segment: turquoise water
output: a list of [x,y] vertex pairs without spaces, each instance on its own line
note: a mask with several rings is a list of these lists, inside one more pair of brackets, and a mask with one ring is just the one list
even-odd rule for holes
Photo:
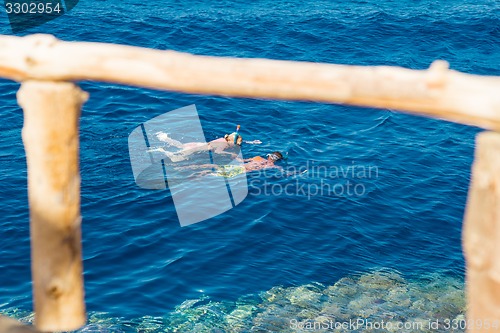
[[[447,330],[444,319],[460,321],[464,312],[463,282],[464,268],[460,237],[476,134],[480,129],[395,112],[304,102],[285,102],[180,94],[84,81],[80,86],[92,96],[83,108],[81,123],[81,154],[83,241],[86,299],[90,320],[84,331],[247,332],[300,332],[299,327],[322,321],[343,322],[360,319],[409,323],[441,321],[438,330]],[[435,59],[449,60],[452,69],[483,75],[500,75],[500,2],[483,0],[471,4],[464,1],[347,1],[342,3],[286,1],[234,2],[179,2],[93,1],[85,0],[63,17],[23,33],[51,33],[62,39],[109,42],[211,55],[266,58],[363,65],[396,65],[423,70]],[[243,145],[243,156],[249,157],[277,150],[288,153],[287,167],[304,168],[310,171],[302,177],[282,177],[278,174],[249,174],[250,194],[239,206],[211,220],[183,228],[179,226],[170,192],[140,189],[133,181],[126,138],[138,125],[162,113],[196,103],[207,140],[214,139],[234,129],[235,124],[242,124],[240,133],[248,140],[262,140],[262,145]],[[0,124],[0,180],[0,311],[29,322],[32,318],[29,236],[25,157],[21,139],[22,113],[14,100],[18,84],[0,80],[0,97],[3,120]],[[292,189],[320,186],[324,180],[345,189],[348,182],[364,190],[360,193],[272,193],[273,187],[290,185]],[[335,170],[372,167],[377,171],[363,177],[356,175],[335,176],[312,172],[313,165]],[[12,34],[7,24],[0,26],[1,34]],[[0,21],[7,22],[2,11]]]

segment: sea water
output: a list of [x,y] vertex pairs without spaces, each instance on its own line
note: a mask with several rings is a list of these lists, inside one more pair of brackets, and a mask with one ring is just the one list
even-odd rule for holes
[[[398,323],[422,326],[422,331],[465,331],[459,326],[446,326],[462,322],[464,311],[464,263],[461,246],[461,229],[477,128],[395,112],[317,103],[258,100],[182,94],[83,81],[80,86],[91,94],[83,108],[80,127],[84,274],[89,323],[81,331],[104,332],[247,332],[360,331],[387,331],[390,327],[377,325],[390,322],[395,331],[415,332],[415,327],[397,327]],[[492,0],[467,1],[294,1],[221,2],[181,1],[173,2],[124,0],[82,1],[69,14],[20,34],[48,33],[65,40],[107,42],[217,56],[282,59],[360,65],[392,65],[425,70],[434,59],[446,59],[454,70],[483,75],[500,75],[500,2]],[[134,182],[127,145],[128,135],[140,124],[166,112],[196,103],[207,141],[232,132],[239,123],[244,140],[261,140],[261,145],[242,145],[244,158],[279,151],[289,156],[280,166],[309,172],[285,177],[275,172],[248,174],[249,194],[241,204],[214,219],[180,228],[170,192],[140,189]],[[0,124],[0,311],[30,323],[32,313],[26,161],[21,139],[22,113],[14,98],[19,84],[0,80],[0,97],[3,120]],[[0,33],[12,34],[2,11]]]

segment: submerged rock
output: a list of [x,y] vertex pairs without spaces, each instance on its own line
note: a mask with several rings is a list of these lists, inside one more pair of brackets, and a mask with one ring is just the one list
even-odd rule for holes
[[319,307],[322,294],[312,288],[308,285],[304,286],[301,286],[293,289],[289,292],[287,297],[291,304],[301,307],[306,308],[310,307],[317,308]]
[[[111,317],[104,313],[90,313],[89,324],[77,332],[134,333],[152,333],[156,332],[169,333],[297,333],[312,332],[303,326],[316,327],[314,333],[329,332],[446,332],[442,324],[437,330],[429,328],[429,321],[448,319],[458,321],[464,320],[465,306],[464,284],[460,280],[436,275],[418,280],[405,280],[399,273],[391,271],[376,271],[357,276],[343,277],[331,286],[313,283],[295,287],[287,287],[277,286],[256,295],[245,295],[232,302],[213,302],[207,297],[185,301],[163,317],[155,317],[147,316],[132,320]],[[373,326],[353,328],[322,326],[318,324],[325,323],[329,325],[355,322],[359,320],[372,323],[392,323],[382,328]],[[33,313],[14,309],[2,309],[1,313],[28,322],[33,322]],[[398,326],[398,324],[417,325],[418,329]],[[464,332],[464,330],[456,330],[453,332]]]
[[247,325],[247,321],[251,318],[254,312],[255,310],[256,312],[256,307],[255,307],[251,305],[241,305],[243,306],[238,306],[236,309],[229,313],[226,317],[226,323],[231,327],[243,327]]

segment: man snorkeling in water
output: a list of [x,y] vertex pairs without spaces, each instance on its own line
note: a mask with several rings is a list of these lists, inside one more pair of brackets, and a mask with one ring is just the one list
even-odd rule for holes
[[181,169],[210,169],[197,172],[192,175],[199,176],[211,175],[229,178],[241,174],[266,169],[276,168],[281,169],[283,168],[275,163],[283,159],[283,155],[277,151],[266,155],[267,158],[256,156],[252,158],[244,159],[237,159],[244,164],[228,164],[224,165],[208,164],[196,165],[181,167]]
[[276,151],[266,155],[267,159],[260,156],[256,156],[252,158],[241,160],[244,162],[243,166],[246,172],[254,171],[269,168],[282,168],[279,166],[275,165],[276,162],[283,159],[283,156],[280,152]]

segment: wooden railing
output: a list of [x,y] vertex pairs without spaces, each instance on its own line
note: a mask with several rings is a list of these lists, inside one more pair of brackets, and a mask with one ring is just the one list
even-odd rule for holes
[[[368,67],[257,59],[225,58],[192,55],[170,51],[162,51],[119,45],[60,41],[46,34],[24,37],[0,36],[0,77],[22,82],[17,101],[24,110],[25,122],[22,135],[27,155],[32,252],[32,268],[36,325],[41,331],[63,331],[77,329],[86,321],[83,288],[80,220],[80,180],[78,164],[78,123],[81,106],[88,97],[73,82],[83,80],[100,81],[190,93],[213,94],[229,96],[338,103],[361,106],[396,109],[424,116],[429,116],[492,130],[478,135],[476,153],[463,230],[463,245],[467,266],[467,318],[484,322],[500,320],[500,133],[500,77],[477,76],[450,70],[446,61],[435,61],[427,71],[384,66]],[[500,332],[500,328],[469,326],[468,331]]]

